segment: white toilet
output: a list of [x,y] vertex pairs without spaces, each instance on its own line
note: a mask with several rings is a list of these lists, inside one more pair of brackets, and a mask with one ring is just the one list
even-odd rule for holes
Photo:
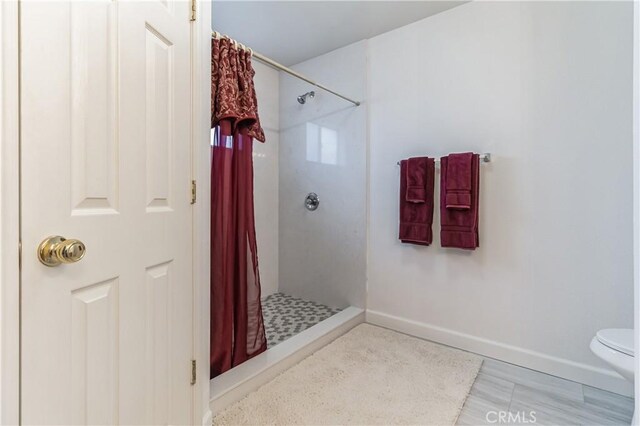
[[[631,383],[634,384],[634,336],[633,329],[604,329],[597,332],[596,336],[592,340],[590,344],[590,348],[594,354],[604,361],[614,370]],[[635,420],[635,412],[634,414],[634,422]]]
[[630,382],[634,383],[634,338],[632,329],[604,329],[597,332],[596,336],[592,340],[590,346],[593,353],[607,363],[613,369]]

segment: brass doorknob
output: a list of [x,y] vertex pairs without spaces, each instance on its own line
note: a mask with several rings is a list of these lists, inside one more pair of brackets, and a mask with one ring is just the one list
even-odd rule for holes
[[63,264],[78,262],[80,260],[84,257],[86,250],[84,243],[75,239],[66,239],[60,236],[51,236],[42,241],[38,248],[38,259],[45,265],[51,267]]

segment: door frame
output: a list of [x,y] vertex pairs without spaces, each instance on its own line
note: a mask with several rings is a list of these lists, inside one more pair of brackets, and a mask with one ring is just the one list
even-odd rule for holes
[[640,355],[640,308],[640,0],[633,0],[633,7],[633,113],[633,236],[634,280],[634,347],[636,355],[634,359],[634,389],[635,399],[634,404],[635,414],[633,420],[633,425],[640,425]]
[[210,293],[210,228],[211,148],[210,144],[211,96],[211,0],[194,0],[196,4],[196,19],[192,28],[192,55],[193,75],[192,97],[193,107],[192,168],[193,178],[197,183],[196,200],[193,211],[193,254],[194,340],[194,355],[197,361],[197,378],[194,393],[194,406],[195,420],[200,412],[203,426],[210,426],[214,418],[209,407],[210,395],[209,391]]
[[19,1],[0,1],[0,234],[2,238],[0,242],[0,425],[19,424],[20,337],[19,306],[20,301],[19,232],[20,217],[19,172],[20,156],[19,145]]
[[[2,238],[0,242],[0,425],[14,425],[20,423],[20,201],[20,131],[19,112],[20,108],[19,53],[19,0],[0,1],[0,234]],[[211,7],[210,0],[194,0],[196,17],[191,26],[191,50],[192,78],[191,97],[192,119],[191,151],[192,159],[192,178],[198,182],[197,200],[192,211],[193,228],[193,355],[197,362],[196,383],[193,388],[193,410],[195,422],[200,416],[203,426],[211,424],[212,414],[209,408],[209,328],[210,306],[209,300],[210,168],[210,73]]]

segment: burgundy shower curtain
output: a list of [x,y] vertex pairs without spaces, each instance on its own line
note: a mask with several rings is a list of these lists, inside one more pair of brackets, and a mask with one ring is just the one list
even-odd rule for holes
[[212,152],[211,199],[211,295],[210,376],[214,377],[266,350],[266,340],[260,298],[260,285],[254,216],[252,147],[254,139],[264,142],[264,133],[260,125],[253,79],[254,74],[249,53],[238,49],[227,39],[213,39],[212,44],[212,112],[211,123],[214,133]]

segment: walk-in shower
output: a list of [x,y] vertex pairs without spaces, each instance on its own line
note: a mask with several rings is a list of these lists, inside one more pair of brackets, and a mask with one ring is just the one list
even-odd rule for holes
[[[366,107],[360,105],[366,91],[362,76],[366,62],[365,45],[361,43],[353,46],[338,57],[329,54],[289,68],[252,51],[256,96],[260,109],[260,122],[265,134],[265,143],[253,143],[255,229],[259,267],[261,309],[268,350],[212,378],[210,406],[216,411],[262,383],[272,372],[294,363],[364,320],[366,278]],[[337,90],[329,89],[306,76],[311,76]],[[308,102],[312,108],[300,107]]]

